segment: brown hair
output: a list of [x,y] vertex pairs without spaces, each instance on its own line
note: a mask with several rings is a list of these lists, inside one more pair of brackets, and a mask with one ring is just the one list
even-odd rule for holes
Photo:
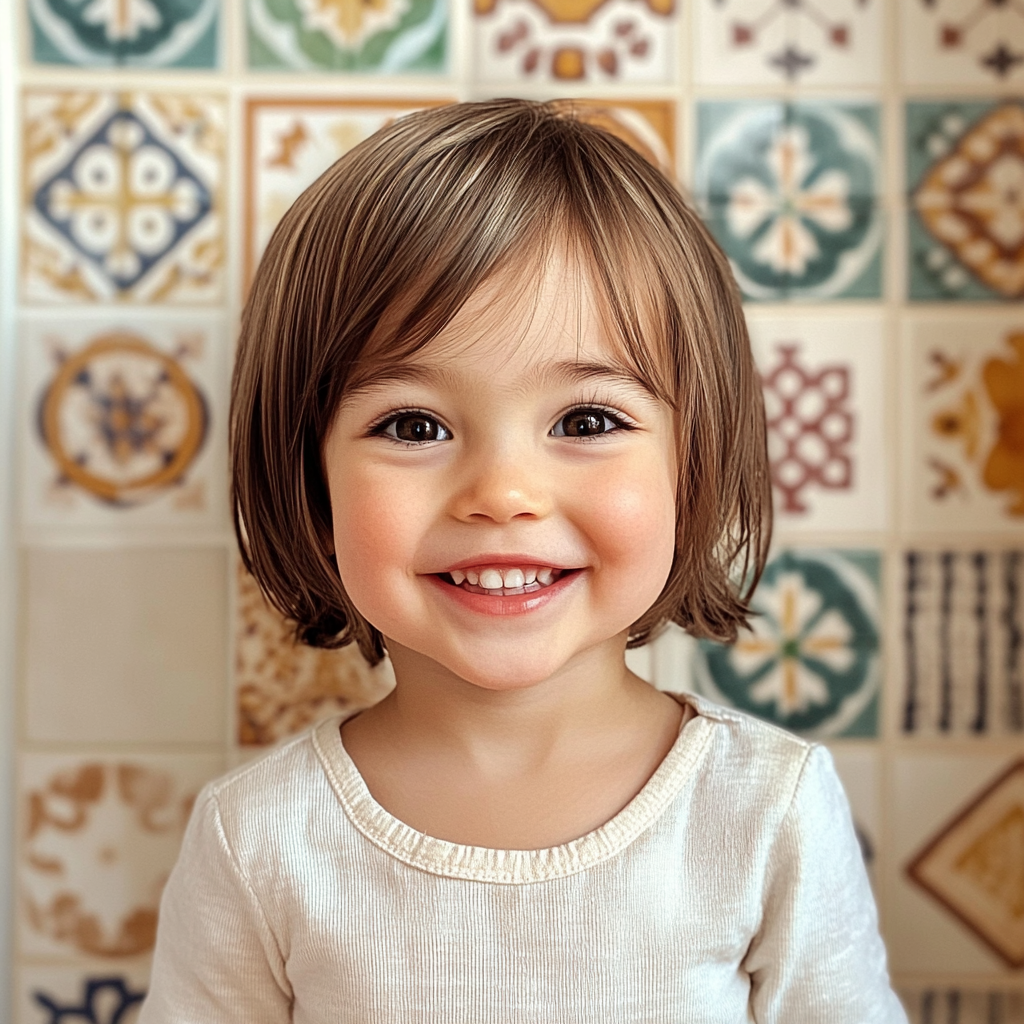
[[771,529],[771,498],[761,392],[738,294],[726,258],[672,183],[626,143],[586,121],[587,112],[565,103],[496,100],[427,109],[396,120],[344,155],[301,195],[276,227],[259,267],[242,318],[231,404],[232,504],[243,560],[277,608],[296,623],[299,638],[314,646],[333,647],[355,641],[371,663],[383,656],[382,638],[348,600],[334,563],[331,510],[321,462],[321,446],[346,387],[375,359],[400,360],[435,338],[489,274],[523,257],[542,261],[555,238],[568,239],[585,258],[625,353],[650,387],[676,410],[680,458],[676,555],[667,582],[655,604],[631,627],[630,645],[640,645],[671,619],[696,636],[732,641],[750,613],[747,602],[764,566]]

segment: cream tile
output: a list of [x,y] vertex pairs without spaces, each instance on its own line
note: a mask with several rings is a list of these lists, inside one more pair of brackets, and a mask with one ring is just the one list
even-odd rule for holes
[[212,743],[223,741],[227,699],[227,597],[225,552],[217,549],[111,549],[91,550],[36,548],[26,554],[24,578],[24,685],[27,738],[34,741],[147,743],[151,742]]
[[[994,754],[980,753],[976,755],[899,755],[895,760],[889,811],[891,846],[888,852],[889,874],[885,884],[888,941],[891,969],[896,973],[968,976],[1007,971],[1007,964],[951,911],[907,876],[907,866],[997,778],[1009,767],[1005,759]],[[1011,845],[995,853],[1011,859],[992,862],[1011,864],[1024,853],[1018,844],[1014,855]],[[1012,884],[1012,873],[1000,877],[998,871],[990,877],[993,885]]]
[[884,379],[883,317],[876,313],[852,313],[841,318],[764,316],[751,309],[747,315],[754,349],[764,384],[776,512],[775,529],[784,533],[819,530],[884,530],[887,521],[886,448],[883,430]]
[[143,755],[126,757],[23,754],[19,762],[19,825],[16,864],[18,946],[23,955],[116,961],[151,953],[155,940],[160,894],[175,860],[194,799],[205,782],[222,772],[223,760],[215,756]]
[[20,411],[21,515],[24,528],[33,534],[83,529],[113,535],[156,528],[173,532],[226,526],[226,337],[220,317],[81,316],[24,320],[20,326],[23,404]]
[[22,967],[16,974],[15,1024],[135,1024],[149,980],[149,971],[134,961],[105,963],[98,961],[79,967],[57,966]]

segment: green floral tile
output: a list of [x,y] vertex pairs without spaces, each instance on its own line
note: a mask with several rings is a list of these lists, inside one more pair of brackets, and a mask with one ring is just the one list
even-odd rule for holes
[[746,298],[766,301],[880,297],[883,218],[878,198],[880,157],[878,107],[872,104],[749,102],[702,102],[698,109],[698,154],[695,189],[710,228],[730,259]]
[[1024,298],[1024,101],[1000,102],[910,102],[906,109],[906,155],[908,186],[908,274],[910,299],[928,301],[1014,301]]
[[781,552],[769,562],[752,602],[757,614],[733,646],[702,641],[694,651],[693,680],[698,692],[797,732],[816,737],[874,736],[878,733],[880,553],[873,551],[792,549]]
[[28,0],[33,60],[39,64],[61,64],[99,66],[210,68],[217,64],[218,28],[221,0],[42,0]]
[[415,72],[443,72],[446,64],[448,10],[446,0],[373,0],[363,3],[352,0],[247,0],[249,67],[257,69],[327,70],[382,73]]

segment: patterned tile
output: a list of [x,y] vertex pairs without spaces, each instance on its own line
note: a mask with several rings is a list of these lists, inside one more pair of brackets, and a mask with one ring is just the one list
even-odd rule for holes
[[294,200],[325,170],[350,149],[393,120],[416,109],[447,102],[441,99],[391,100],[359,100],[303,98],[263,98],[248,99],[246,111],[245,281],[250,282],[259,259],[275,226]]
[[899,992],[911,1024],[1024,1024],[1024,991],[993,989],[969,989],[935,986],[936,987],[901,988]]
[[838,318],[785,318],[762,316],[754,309],[747,315],[753,346],[763,380],[768,424],[777,531],[790,532],[805,530],[882,530],[886,523],[886,457],[883,433],[883,320],[878,314],[863,314]]
[[345,0],[246,0],[249,68],[258,69],[287,69],[299,71],[334,71],[391,74],[403,72],[440,72],[445,69],[447,53],[448,0],[373,0],[367,4]]
[[85,967],[27,967],[18,972],[17,989],[16,1024],[135,1024],[148,984],[148,971],[129,965],[98,965],[92,969]]
[[564,101],[582,121],[598,125],[629,144],[649,161],[673,178],[677,177],[675,134],[676,108],[671,100],[633,100],[621,99],[575,100]]
[[904,510],[910,525],[921,530],[999,530],[1018,534],[1024,524],[1024,435],[1020,426],[1024,412],[1024,318],[985,319],[948,317],[940,319],[915,319],[908,324],[908,344],[903,346],[904,444],[903,458]]
[[[1000,988],[999,977],[1012,984],[1015,977],[1004,954],[1024,936],[1024,917],[1013,912],[1023,893],[1024,819],[1018,824],[1022,792],[1021,771],[1008,775],[1013,760],[978,743],[977,753],[955,752],[897,753],[891,762],[887,798],[887,845],[884,858],[885,928],[891,971],[898,977],[946,989],[958,983],[967,989]],[[924,886],[907,870],[915,865]]]
[[732,647],[703,640],[695,650],[692,681],[698,691],[719,702],[745,710],[794,731],[814,737],[876,736],[879,680],[879,596],[880,556],[874,551],[828,551],[791,548],[772,557],[751,602],[758,614]]
[[191,547],[179,544],[159,547],[129,546],[83,547],[28,546],[23,557],[21,628],[24,738],[30,742],[147,744],[190,743],[221,744],[225,741],[228,643],[228,554],[220,547]]
[[904,566],[904,679],[900,723],[903,733],[921,736],[951,735],[1008,736],[1024,734],[1024,551],[907,551]]
[[675,73],[675,39],[678,24],[676,0],[473,0],[475,76],[480,84],[540,82],[561,83],[671,83]]
[[382,698],[395,685],[388,661],[371,669],[353,644],[338,650],[315,649],[296,643],[286,620],[267,603],[256,583],[238,563],[235,636],[235,667],[237,710],[237,743],[242,747],[269,745],[298,732],[319,720],[350,709],[368,707]]
[[22,522],[28,527],[169,527],[220,526],[225,513],[224,425],[218,412],[225,398],[225,338],[216,318],[165,317],[156,322],[136,318],[113,320],[91,317],[23,321],[21,335],[23,355]]
[[783,81],[805,85],[877,85],[881,80],[882,3],[878,0],[815,0],[811,3],[788,0],[698,0],[693,4],[694,20],[693,41],[696,82],[711,85],[774,85]]
[[221,758],[206,756],[136,756],[120,758],[26,753],[21,760],[20,830],[16,866],[19,907],[19,947],[24,954],[48,956],[84,956],[106,960],[148,954],[154,945],[160,894],[175,859],[193,801],[203,783],[221,771]]
[[906,868],[909,876],[975,933],[1013,968],[1024,967],[1024,762],[1023,758],[1008,769],[958,812],[913,860]]
[[902,20],[901,33],[903,77],[910,85],[942,85],[977,84],[989,86],[1024,82],[1024,5],[1006,0],[903,0],[897,6]]
[[193,94],[30,91],[24,97],[22,291],[25,301],[47,304],[106,302],[159,303],[211,303],[221,299],[224,255],[222,201],[225,105],[220,99]]
[[880,165],[877,105],[832,103],[728,102],[711,101],[698,104],[698,152],[695,189],[711,229],[729,257],[745,296],[759,300],[850,298],[880,297],[882,218],[877,197]]
[[28,0],[32,39],[32,55],[36,63],[94,66],[211,68],[216,65],[218,26],[221,0],[126,0],[116,3],[105,0],[93,0],[83,3],[72,0]]
[[1024,297],[1024,103],[1017,101],[998,102],[908,102],[906,114],[906,135],[909,200],[908,217],[910,298],[921,300],[1018,300]]

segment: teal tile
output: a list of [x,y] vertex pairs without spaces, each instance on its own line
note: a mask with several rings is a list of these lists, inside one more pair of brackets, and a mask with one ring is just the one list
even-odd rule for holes
[[98,66],[211,68],[217,65],[219,22],[221,0],[125,0],[119,3],[99,0],[28,0],[33,60],[39,64]]
[[906,112],[907,221],[909,298],[920,301],[1014,301],[1024,298],[1024,101],[987,102],[950,100],[907,103]]
[[246,0],[249,68],[271,70],[325,70],[374,73],[424,72],[439,73],[446,69],[448,14],[447,0],[375,0],[369,3],[356,3],[351,0]]
[[754,714],[790,730],[817,737],[878,735],[880,621],[879,617],[880,557],[879,551],[787,549],[771,558],[751,603],[756,612],[750,631],[743,631],[734,646],[702,641],[694,651],[693,678],[696,689],[710,698]]
[[746,298],[767,301],[881,297],[882,281],[883,212],[878,198],[880,159],[878,106],[873,104],[746,102],[705,102],[698,106],[698,150],[696,191],[709,227],[730,259]]

